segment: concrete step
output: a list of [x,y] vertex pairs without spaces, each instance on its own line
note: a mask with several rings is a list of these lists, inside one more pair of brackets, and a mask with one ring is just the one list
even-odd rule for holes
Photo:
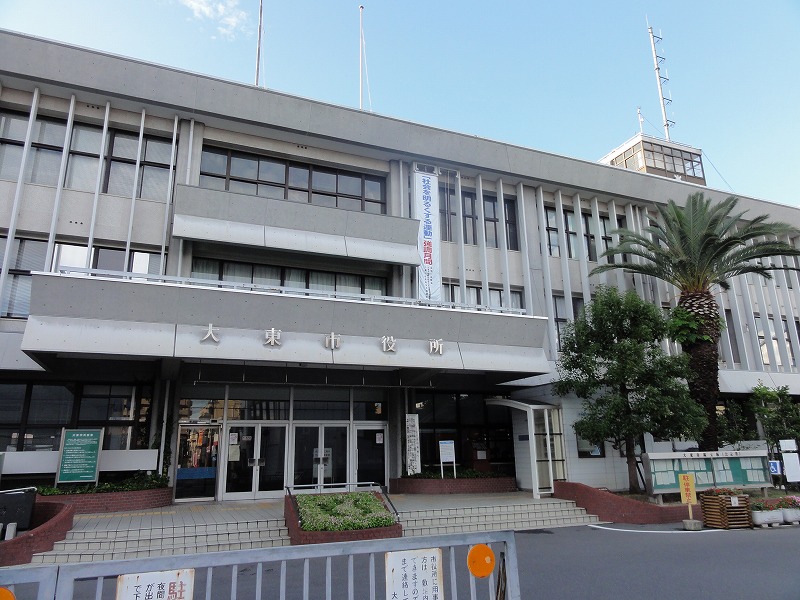
[[32,564],[54,564],[164,556],[222,551],[266,548],[290,545],[288,530],[283,519],[265,519],[216,523],[147,527],[136,529],[83,529],[69,531],[66,539],[55,543],[52,551],[33,555]]
[[399,513],[400,520],[403,525],[404,536],[433,535],[482,531],[519,530],[584,525],[599,522],[596,516],[586,514],[585,510],[568,501],[555,501],[543,503],[522,503],[491,506],[438,509],[407,511]]
[[92,562],[104,560],[115,560],[200,553],[277,547],[290,545],[289,539],[280,537],[261,541],[219,544],[210,544],[206,546],[190,545],[192,546],[181,545],[108,551],[109,550],[92,550],[86,549],[67,551],[54,551],[33,555],[32,564],[56,564],[82,562]]

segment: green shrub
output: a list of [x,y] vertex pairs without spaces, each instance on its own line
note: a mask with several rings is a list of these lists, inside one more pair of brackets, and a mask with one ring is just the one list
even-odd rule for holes
[[169,483],[169,479],[166,475],[148,474],[140,472],[134,476],[119,482],[114,482],[100,483],[96,485],[92,484],[86,484],[75,486],[66,487],[38,486],[37,490],[40,495],[45,496],[76,494],[103,493],[126,491],[134,491],[164,488],[168,487]]
[[375,495],[369,492],[344,493],[296,496],[301,528],[305,531],[339,531],[363,529],[391,526],[395,523],[395,518]]

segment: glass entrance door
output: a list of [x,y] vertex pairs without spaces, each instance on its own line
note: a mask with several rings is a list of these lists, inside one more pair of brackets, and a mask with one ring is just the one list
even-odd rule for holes
[[283,492],[284,482],[286,442],[286,426],[250,424],[229,425],[226,436],[227,450],[227,461],[225,477],[225,499],[252,499],[279,495]]
[[346,484],[348,477],[348,425],[295,425],[294,430],[294,471],[293,484],[297,486],[302,485],[318,485],[317,492],[341,487],[333,484]]
[[185,499],[214,499],[216,494],[219,448],[219,426],[191,425],[180,425],[179,430],[178,453],[176,460],[176,467],[175,496],[176,500]]
[[385,428],[363,427],[356,427],[356,440],[357,462],[356,482],[361,483],[373,482],[382,485],[386,485],[386,435]]

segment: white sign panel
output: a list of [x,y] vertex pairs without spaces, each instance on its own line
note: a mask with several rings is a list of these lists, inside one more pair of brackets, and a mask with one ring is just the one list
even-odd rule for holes
[[117,580],[116,600],[191,600],[193,595],[194,569],[182,569],[171,571],[150,572],[135,574],[119,575]]
[[780,446],[781,452],[797,452],[797,448],[798,449],[796,440],[792,439],[787,439],[783,440],[779,440],[779,444]]
[[442,565],[442,553],[441,548],[415,550],[396,552],[387,552],[385,556],[386,570],[386,600],[421,600],[425,597],[429,600],[444,600]]
[[417,270],[418,288],[418,299],[437,301],[442,301],[441,269],[440,260],[440,235],[438,187],[438,177],[432,174],[415,172],[415,217],[420,220],[420,228],[418,238],[418,249],[420,256],[420,265]]
[[455,462],[455,446],[453,440],[440,440],[439,443],[440,457],[440,461],[444,463]]
[[420,444],[419,435],[419,423],[417,414],[406,414],[406,469],[408,475],[413,475],[421,472]]
[[785,453],[782,455],[784,466],[784,474],[787,482],[796,482],[800,481],[800,459],[796,453]]

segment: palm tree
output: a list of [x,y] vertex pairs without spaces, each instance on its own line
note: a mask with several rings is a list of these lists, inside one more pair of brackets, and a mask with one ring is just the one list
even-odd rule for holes
[[625,230],[618,231],[621,237],[620,243],[603,254],[608,257],[630,255],[642,258],[640,263],[617,261],[594,268],[592,274],[620,268],[630,272],[651,276],[674,285],[679,291],[677,340],[688,355],[692,377],[689,383],[691,397],[704,407],[708,418],[708,425],[700,440],[700,450],[716,450],[718,446],[716,421],[719,392],[718,368],[718,344],[723,323],[712,290],[716,284],[725,291],[729,288],[728,279],[738,275],[753,273],[770,279],[774,269],[797,270],[791,267],[778,267],[762,260],[778,256],[800,256],[800,250],[776,238],[788,234],[800,234],[797,228],[783,222],[767,222],[768,215],[762,215],[748,221],[743,220],[744,212],[733,213],[739,200],[733,196],[715,205],[699,193],[689,196],[683,208],[670,199],[667,205],[657,205],[660,222],[651,219],[643,234]]

